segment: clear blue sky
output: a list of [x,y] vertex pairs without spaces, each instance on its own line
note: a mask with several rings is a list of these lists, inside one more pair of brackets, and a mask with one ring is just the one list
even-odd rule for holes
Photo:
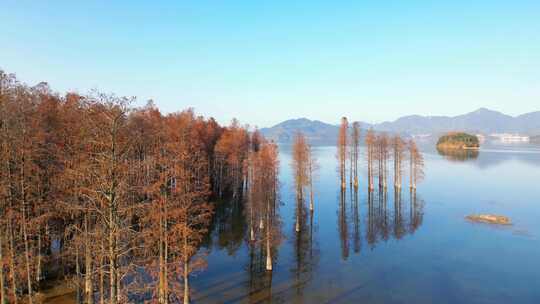
[[540,1],[536,0],[372,1],[262,1],[18,1],[4,0],[1,5],[0,68],[16,73],[20,80],[32,84],[45,80],[57,91],[75,90],[84,93],[93,88],[122,95],[136,95],[141,103],[151,97],[165,113],[193,106],[197,112],[226,123],[235,116],[243,122],[265,127],[289,118],[304,117],[336,123],[342,115],[369,122],[392,120],[405,114],[455,115],[486,107],[513,115],[540,109]]

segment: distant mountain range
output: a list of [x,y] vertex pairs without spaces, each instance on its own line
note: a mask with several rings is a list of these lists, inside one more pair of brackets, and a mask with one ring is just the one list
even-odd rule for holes
[[[413,135],[437,135],[451,131],[461,131],[484,134],[501,133],[516,133],[528,135],[540,135],[540,111],[533,112],[521,115],[515,117],[485,108],[481,108],[473,112],[453,117],[445,116],[428,116],[412,115],[402,117],[394,121],[376,124],[360,123],[363,129],[373,128],[375,131]],[[304,118],[286,120],[270,128],[264,128],[260,131],[268,138],[280,143],[291,143],[296,132],[302,131],[313,144],[332,144],[336,142],[339,126],[315,120],[311,120]]]
[[300,131],[306,136],[311,143],[316,145],[331,144],[335,143],[336,139],[337,139],[339,127],[335,125],[328,124],[317,120],[311,120],[304,118],[295,119],[287,120],[272,127],[268,128],[264,128],[259,131],[267,138],[275,141],[279,143],[291,143],[296,133]]

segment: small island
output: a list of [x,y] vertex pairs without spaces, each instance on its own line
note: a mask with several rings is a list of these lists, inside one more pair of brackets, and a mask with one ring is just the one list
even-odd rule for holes
[[477,215],[471,215],[464,217],[468,220],[472,222],[477,222],[490,224],[505,225],[511,225],[511,222],[509,218],[505,216],[488,214],[479,214]]
[[438,150],[445,150],[466,149],[479,149],[480,143],[479,145],[479,140],[477,136],[461,132],[452,132],[454,133],[449,133],[439,138],[436,146]]

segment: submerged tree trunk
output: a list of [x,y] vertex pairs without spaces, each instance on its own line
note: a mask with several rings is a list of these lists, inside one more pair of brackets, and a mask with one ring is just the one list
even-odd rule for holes
[[[299,204],[299,206],[297,208],[296,222],[295,226],[295,230],[297,233],[300,232],[300,212],[301,208]],[[300,204],[300,202],[298,203]]]
[[188,276],[189,268],[188,270],[189,264],[187,258],[186,259],[184,263],[184,275],[183,273],[184,279],[184,292],[183,303],[185,304],[189,304],[189,285]]
[[310,198],[310,203],[309,207],[310,211],[313,211],[314,209],[314,198],[313,179],[313,174],[314,166],[313,162],[314,162],[311,150],[308,151],[310,151],[309,160],[309,178]]
[[189,260],[187,251],[188,247],[188,244],[187,235],[184,234],[184,262],[183,273],[184,287],[183,304],[188,304],[189,302],[189,282],[188,278],[189,274]]
[[268,271],[272,271],[272,266],[271,247],[271,235],[270,228],[271,230],[270,217],[269,213],[270,211],[268,206],[267,208],[267,221],[268,221],[266,229],[267,233],[266,242],[267,259],[266,257],[266,270]]

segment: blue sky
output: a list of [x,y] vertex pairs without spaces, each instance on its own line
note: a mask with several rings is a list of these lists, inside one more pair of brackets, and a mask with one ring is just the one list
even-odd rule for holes
[[265,127],[289,118],[304,117],[336,123],[343,114],[355,120],[374,122],[395,119],[405,114],[455,115],[486,107],[513,115],[540,109],[540,1],[455,0],[451,1],[203,1],[3,1],[0,17],[2,24],[0,68],[17,74],[19,79],[30,84],[46,81],[59,92],[74,90],[84,93],[93,88],[122,95],[137,96],[141,104],[150,97],[166,113],[193,106],[198,113],[215,117],[224,124],[236,116],[242,122]]

